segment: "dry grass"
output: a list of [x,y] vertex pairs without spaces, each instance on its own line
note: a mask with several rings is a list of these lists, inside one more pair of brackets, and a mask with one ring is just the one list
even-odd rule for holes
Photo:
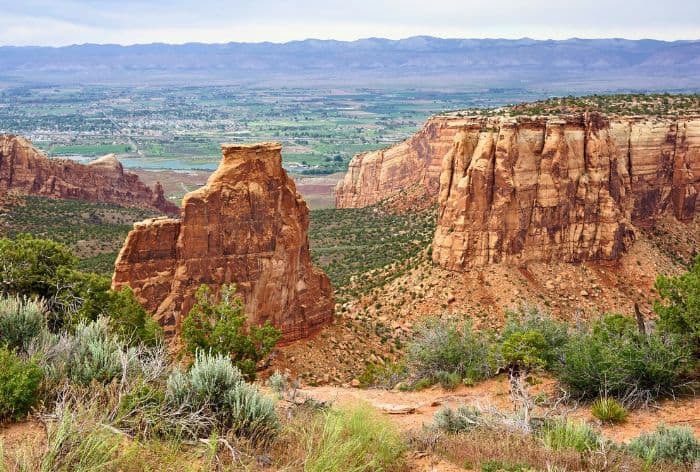
[[461,434],[451,435],[430,431],[412,432],[408,440],[412,448],[432,453],[464,468],[480,470],[483,464],[491,462],[518,465],[536,470],[556,470],[579,471],[584,470],[607,471],[662,471],[673,472],[690,471],[687,467],[670,464],[665,464],[647,468],[642,461],[609,447],[605,447],[595,451],[580,453],[572,449],[555,451],[545,447],[541,441],[532,436],[502,431],[490,431],[478,430]]

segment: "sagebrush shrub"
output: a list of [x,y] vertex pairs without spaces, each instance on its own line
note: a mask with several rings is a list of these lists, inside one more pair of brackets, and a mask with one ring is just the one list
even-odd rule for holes
[[7,420],[18,420],[25,416],[38,401],[38,393],[42,377],[42,370],[34,361],[21,359],[17,354],[4,347],[0,347],[0,422]]
[[453,320],[443,320],[434,318],[425,321],[419,328],[413,341],[407,345],[406,363],[415,382],[427,381],[434,384],[450,374],[455,374],[461,378],[467,378],[473,380],[479,380],[492,375],[493,371],[489,358],[491,347],[489,340],[485,334],[473,331],[471,324],[467,322],[460,324]]
[[165,395],[165,406],[170,411],[169,415],[182,433],[195,436],[208,433],[214,425],[222,430],[230,430],[239,435],[255,440],[264,440],[276,432],[279,427],[273,401],[263,395],[252,385],[246,384],[239,369],[233,365],[229,358],[220,354],[213,355],[199,351],[196,356],[194,364],[187,373],[177,369],[168,377]]
[[678,427],[669,427],[661,425],[653,432],[643,434],[631,441],[628,446],[629,451],[649,463],[664,461],[668,461],[677,463],[692,464],[700,460],[700,443],[694,435],[692,429],[686,426]]
[[102,383],[106,383],[119,376],[128,368],[128,363],[129,354],[126,347],[122,345],[117,336],[110,331],[107,320],[102,318],[90,323],[80,323],[76,328],[72,340],[72,344],[67,363],[67,376],[73,381],[87,385],[94,380]]
[[12,349],[23,351],[27,350],[30,343],[46,329],[46,321],[44,304],[40,301],[31,300],[14,296],[5,297],[0,295],[0,345],[5,345]]
[[450,433],[456,433],[469,431],[480,426],[481,412],[475,407],[460,405],[456,410],[449,407],[445,406],[436,411],[433,420],[433,425],[436,429]]
[[604,422],[615,423],[621,423],[626,421],[628,414],[627,410],[616,400],[612,398],[604,397],[595,401],[592,405],[591,410],[594,417]]

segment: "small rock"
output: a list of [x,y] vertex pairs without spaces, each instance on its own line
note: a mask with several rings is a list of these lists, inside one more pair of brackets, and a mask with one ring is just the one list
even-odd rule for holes
[[589,295],[588,291],[584,290],[581,290],[580,295],[583,297],[588,297]]
[[353,378],[350,385],[354,388],[358,388],[361,384],[360,381],[356,378],[354,378],[354,380]]

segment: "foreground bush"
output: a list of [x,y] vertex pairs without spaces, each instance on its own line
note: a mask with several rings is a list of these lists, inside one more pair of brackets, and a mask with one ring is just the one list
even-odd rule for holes
[[0,350],[0,422],[7,420],[18,420],[24,417],[38,401],[38,392],[42,376],[41,368],[34,362],[22,360],[18,355],[3,346]]
[[700,460],[700,444],[689,427],[668,427],[660,425],[655,432],[643,434],[629,443],[628,449],[635,455],[650,463],[665,461],[677,463],[692,464]]
[[611,315],[603,318],[594,324],[591,330],[574,334],[563,349],[563,359],[558,369],[558,376],[572,394],[581,398],[596,398],[600,396],[609,396],[634,404],[645,403],[664,395],[671,395],[683,382],[683,377],[693,362],[692,355],[689,348],[675,337],[657,333],[646,335],[640,333],[635,329],[632,321],[618,315]]
[[46,329],[46,325],[45,310],[42,302],[27,299],[23,299],[17,296],[0,296],[0,345],[5,345],[13,350],[26,351],[33,340]]
[[195,437],[210,433],[214,428],[224,431],[229,431],[256,441],[265,440],[275,434],[279,427],[273,401],[260,393],[254,386],[245,383],[239,369],[233,365],[228,357],[221,355],[212,355],[199,351],[194,363],[187,373],[177,369],[169,376],[165,393],[165,404],[177,434]]
[[597,400],[592,404],[591,411],[593,416],[603,422],[614,423],[621,423],[626,421],[628,414],[627,410],[617,401],[612,398],[604,397]]
[[416,383],[423,381],[432,384],[442,381],[447,386],[454,386],[454,379],[465,379],[470,382],[483,379],[493,374],[494,370],[489,361],[489,355],[491,348],[489,340],[484,334],[473,331],[471,324],[467,322],[460,324],[453,320],[429,319],[420,326],[413,341],[407,347],[406,362],[412,377]]
[[307,446],[305,457],[304,470],[310,472],[380,471],[397,470],[402,464],[402,457],[406,448],[395,426],[388,420],[373,414],[367,406],[344,410],[330,410],[319,415],[299,433]]
[[189,351],[195,353],[200,350],[220,354],[229,355],[234,363],[247,379],[254,380],[257,363],[268,356],[281,337],[281,332],[267,321],[263,326],[251,326],[246,329],[246,317],[242,300],[235,296],[235,286],[223,286],[221,292],[221,300],[218,304],[214,302],[210,289],[203,284],[196,293],[197,302],[192,308],[183,322],[182,336]]

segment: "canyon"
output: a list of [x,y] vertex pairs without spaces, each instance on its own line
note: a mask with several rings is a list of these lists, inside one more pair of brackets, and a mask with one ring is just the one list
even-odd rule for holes
[[137,175],[126,171],[116,157],[112,154],[100,158],[85,165],[64,159],[50,159],[38,150],[25,138],[13,135],[0,135],[0,194],[34,195],[55,198],[108,203],[131,207],[154,208],[166,214],[179,214],[179,208],[165,198],[162,186],[157,182],[152,190],[142,182]]
[[247,145],[222,145],[223,156],[218,168],[209,178],[206,185],[184,196],[181,218],[156,218],[137,223],[129,234],[117,259],[112,284],[115,289],[129,285],[141,303],[169,333],[178,333],[181,321],[195,303],[195,292],[204,283],[217,295],[224,284],[235,284],[245,304],[249,323],[259,324],[269,321],[282,332],[282,341],[287,342],[307,337],[332,321],[334,308],[333,291],[328,277],[311,263],[308,238],[309,211],[305,202],[281,165],[281,145],[275,142]]
[[336,188],[336,202],[339,207],[362,207],[409,190],[438,205],[438,223],[432,246],[432,260],[446,269],[462,270],[497,262],[618,260],[635,238],[636,229],[653,227],[658,219],[667,214],[680,221],[691,221],[697,212],[700,189],[700,116],[670,117],[608,115],[596,112],[580,112],[551,116],[512,116],[505,112],[500,114],[465,116],[461,113],[434,117],[417,135],[391,149],[355,156],[345,179]]

